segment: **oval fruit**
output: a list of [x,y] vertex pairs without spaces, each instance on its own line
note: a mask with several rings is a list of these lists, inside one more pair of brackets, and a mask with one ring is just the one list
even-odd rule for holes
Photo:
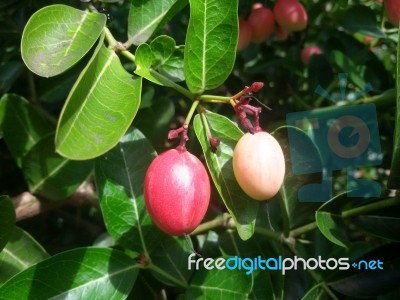
[[308,18],[307,13],[303,5],[297,0],[278,0],[274,7],[273,11],[276,22],[282,27],[290,31],[299,31],[304,30],[307,26]]
[[308,46],[304,48],[303,47],[301,54],[301,59],[303,63],[303,64],[307,65],[313,55],[318,55],[322,54],[322,50],[317,46]]
[[252,29],[251,25],[247,21],[242,18],[239,18],[239,36],[238,41],[237,50],[240,51],[246,48],[250,43],[252,39]]
[[234,174],[240,186],[246,194],[256,200],[267,200],[272,198],[279,190],[283,182],[285,173],[285,161],[282,149],[277,141],[273,136],[266,132],[258,132],[254,134],[247,133],[240,138],[234,150],[233,159],[233,166]]
[[207,210],[210,199],[210,183],[208,175],[205,168],[201,162],[197,157],[185,150],[171,149],[161,154],[154,159],[147,170],[144,183],[144,195],[146,206],[150,216],[156,225],[162,230],[168,234],[173,235],[181,235],[190,233],[200,224]]
[[397,27],[399,26],[400,18],[400,0],[385,0],[384,3],[385,12],[390,22],[393,26]]
[[248,21],[251,26],[252,30],[252,41],[256,43],[260,43],[264,41],[274,32],[275,26],[275,21],[274,16],[272,10],[271,10],[260,3],[255,3],[253,6],[251,11],[248,17]]

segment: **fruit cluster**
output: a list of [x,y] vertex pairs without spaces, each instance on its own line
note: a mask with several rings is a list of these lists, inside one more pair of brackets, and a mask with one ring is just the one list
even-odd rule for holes
[[307,27],[308,19],[307,13],[303,5],[297,0],[278,0],[273,9],[272,10],[259,3],[255,3],[247,19],[239,18],[239,37],[237,50],[240,51],[246,48],[251,42],[256,43],[260,43],[266,40],[274,33],[278,39],[283,40],[287,39],[289,31],[302,31]]
[[[181,128],[170,131],[168,138],[175,138],[180,136],[181,140],[177,148],[166,151],[154,159],[147,170],[144,183],[144,198],[149,215],[157,226],[166,233],[172,235],[183,235],[191,233],[200,223],[206,214],[209,205],[211,190],[209,177],[205,167],[197,157],[188,152],[185,145],[188,139],[188,124],[185,123]],[[237,116],[240,120],[242,125],[247,132],[239,140],[233,152],[233,173],[239,185],[246,194],[256,200],[269,200],[277,194],[283,182],[285,171],[285,161],[282,149],[276,139],[268,133],[261,130],[258,118],[261,109],[248,104],[252,98],[252,93],[257,91],[263,87],[263,83],[256,82],[241,91],[232,98],[232,103]],[[215,137],[210,137],[210,147],[214,149],[219,146],[219,139]],[[254,126],[248,118],[248,116],[254,117]]]

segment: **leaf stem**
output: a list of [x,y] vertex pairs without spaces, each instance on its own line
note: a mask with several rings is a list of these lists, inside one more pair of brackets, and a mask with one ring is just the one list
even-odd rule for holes
[[190,235],[195,235],[203,233],[218,227],[225,226],[231,217],[228,213],[224,213],[224,214],[219,215],[215,218],[214,219],[207,222],[205,222],[199,225]]
[[173,88],[177,91],[191,100],[194,101],[196,97],[195,96],[194,94],[189,91],[189,90],[178,84],[174,82],[168,78],[156,71],[152,69],[149,69],[151,75],[152,75],[163,84],[166,86],[172,87]]
[[400,200],[396,197],[392,198],[390,198],[382,200],[369,204],[363,206],[350,209],[342,212],[341,216],[343,217],[341,218],[349,218],[358,215],[364,214],[373,211],[393,206],[400,205]]
[[230,103],[231,97],[224,96],[208,95],[202,95],[197,98],[203,102],[211,102],[226,103]]
[[148,269],[152,270],[158,273],[163,276],[169,280],[186,289],[189,288],[188,284],[185,282],[180,280],[166,272],[162,269],[158,267],[152,263],[151,262],[148,266]]
[[185,127],[185,125],[187,126],[189,125],[194,113],[194,112],[196,109],[199,103],[199,101],[197,100],[195,101],[194,101],[186,117],[184,124]]

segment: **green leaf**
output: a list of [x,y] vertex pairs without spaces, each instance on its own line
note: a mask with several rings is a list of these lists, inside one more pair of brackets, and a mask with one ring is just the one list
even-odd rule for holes
[[[395,73],[396,79],[396,101],[395,124],[395,130],[393,140],[393,147],[390,173],[387,184],[388,188],[393,189],[400,189],[400,43],[397,43],[397,52],[396,75]],[[398,39],[400,42],[400,29],[398,32]]]
[[53,297],[55,299],[97,299],[100,294],[102,299],[125,299],[129,293],[136,279],[139,269],[134,260],[123,253],[114,249],[100,248],[79,248],[58,254],[50,258],[30,267],[12,278],[0,287],[0,299],[48,299]]
[[183,58],[183,52],[181,48],[177,48],[176,44],[174,39],[168,36],[163,35],[159,36],[152,41],[150,45],[153,57],[152,65],[153,69],[159,72],[163,75],[175,82],[184,80],[183,67],[184,63]]
[[355,5],[347,9],[341,21],[341,25],[348,31],[353,34],[358,33],[363,35],[382,38],[385,37],[384,33],[379,29],[377,20],[375,12],[370,8],[364,5]]
[[184,69],[186,82],[191,92],[199,94],[206,90],[218,87],[224,82],[231,72],[235,61],[238,36],[238,0],[190,0],[190,19],[186,37],[184,57]]
[[15,227],[16,218],[14,206],[11,199],[7,196],[0,196],[0,251],[6,245],[10,238],[12,234]]
[[83,11],[64,5],[52,5],[43,8],[32,15],[27,24],[23,33],[21,45],[22,58],[29,69],[33,72],[41,76],[48,77],[57,75],[64,72],[80,60],[92,47],[101,34],[106,23],[106,15],[87,11]]
[[[172,84],[167,81],[170,80],[174,82],[181,81],[184,79],[183,68],[183,54],[182,49],[176,47],[175,40],[167,36],[160,36],[152,41],[150,45],[144,43],[138,46],[135,53],[136,60],[135,61],[137,67],[134,72],[138,75],[143,77],[152,82],[160,85],[169,86]],[[164,76],[169,80],[162,80]]]
[[163,85],[163,83],[159,81],[156,77],[154,77],[151,71],[151,67],[153,60],[153,56],[152,51],[149,45],[144,43],[137,47],[135,54],[136,59],[135,62],[137,66],[134,72],[136,74],[143,77],[152,82],[161,85]]
[[210,112],[204,114],[210,127],[212,135],[220,139],[220,144],[215,154],[212,152],[210,147],[208,138],[203,124],[200,115],[196,115],[194,121],[194,127],[196,135],[200,143],[215,186],[217,189],[229,212],[234,219],[240,236],[243,240],[247,240],[253,235],[254,231],[255,222],[259,206],[259,202],[255,201],[245,194],[238,184],[234,175],[232,163],[233,151],[236,143],[243,134],[241,130],[232,122],[226,117]]
[[129,41],[127,42],[135,45],[139,45],[146,42],[159,27],[166,22],[169,18],[180,10],[186,5],[187,1],[177,0],[136,0],[131,2],[129,13],[128,26],[128,35]]
[[53,131],[53,127],[51,123],[25,99],[20,96],[12,94],[5,94],[0,100],[0,125],[3,131],[3,136],[6,142],[7,146],[20,168],[22,165],[22,159],[35,144],[43,137]]
[[80,160],[94,158],[106,152],[116,145],[131,123],[139,108],[142,82],[140,78],[134,79],[122,66],[115,52],[105,47],[101,41],[88,65],[81,74],[72,90],[62,111],[59,121],[56,134],[56,149],[58,153],[67,158]]
[[92,161],[72,161],[61,156],[55,152],[54,138],[54,134],[50,134],[38,142],[28,153],[23,160],[23,172],[29,187],[30,192],[43,196],[48,199],[55,200],[62,200],[72,195],[81,184],[89,175],[93,166]]
[[[187,299],[241,299],[247,299],[252,288],[253,282],[253,274],[246,275],[246,271],[237,269],[231,270],[226,268],[221,270],[214,268],[209,270],[202,268],[196,272],[190,286],[185,295]],[[224,258],[228,260],[228,257]]]
[[17,227],[16,226],[6,246],[0,253],[0,285],[16,274],[24,270],[30,266],[48,258],[49,256],[42,246],[25,231]]
[[316,212],[316,222],[318,227],[321,232],[327,239],[336,244],[342,247],[348,247],[349,241],[345,233],[346,229],[343,219],[341,215],[341,211],[344,201],[348,199],[345,197],[337,197],[323,204]]
[[161,241],[163,235],[152,222],[147,212],[144,201],[143,190],[143,184],[145,175],[149,165],[156,155],[154,150],[149,142],[138,129],[131,129],[121,140],[116,147],[102,156],[96,159],[95,163],[96,185],[99,192],[101,209],[107,229],[111,236],[120,244],[130,249],[146,255]]

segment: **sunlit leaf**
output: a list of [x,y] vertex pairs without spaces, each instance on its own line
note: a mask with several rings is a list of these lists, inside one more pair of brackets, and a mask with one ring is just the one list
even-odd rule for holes
[[128,33],[129,41],[135,45],[141,44],[147,41],[158,28],[187,4],[187,0],[136,0],[131,2],[128,20]]
[[56,136],[56,151],[67,158],[80,160],[94,158],[106,152],[116,145],[130,125],[139,108],[141,93],[141,78],[133,78],[122,66],[116,53],[100,43],[87,68],[82,72],[70,94],[64,107],[58,124]]
[[82,11],[69,6],[58,4],[44,7],[32,15],[24,29],[21,46],[22,58],[29,69],[33,72],[41,76],[48,77],[57,75],[67,70],[82,58],[92,47],[100,35],[106,23],[106,15],[87,11]]
[[190,0],[190,18],[186,38],[184,54],[184,69],[186,82],[191,92],[200,94],[204,91],[217,87],[223,83],[231,72],[235,61],[238,36],[238,0]]

